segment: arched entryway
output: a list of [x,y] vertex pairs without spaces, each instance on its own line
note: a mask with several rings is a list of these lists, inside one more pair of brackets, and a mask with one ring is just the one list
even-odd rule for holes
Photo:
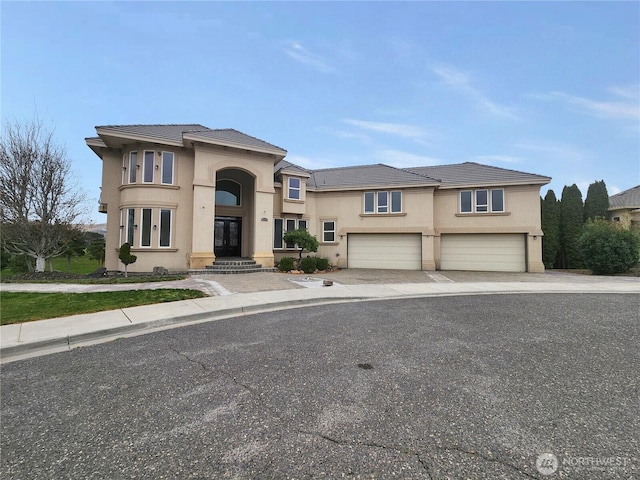
[[253,247],[251,229],[254,213],[254,198],[255,180],[252,175],[243,170],[230,168],[217,171],[216,177],[215,208],[214,241],[214,253],[216,258],[225,257],[238,257],[249,256]]

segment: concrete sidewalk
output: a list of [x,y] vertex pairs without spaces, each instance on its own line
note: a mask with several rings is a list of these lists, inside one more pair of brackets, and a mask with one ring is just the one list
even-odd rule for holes
[[303,288],[220,295],[205,298],[144,306],[9,325],[0,327],[0,361],[4,363],[27,357],[68,350],[121,337],[147,333],[180,325],[186,325],[273,310],[340,302],[451,295],[505,294],[526,293],[640,293],[640,281],[604,280],[600,278],[597,282],[569,282],[565,280],[556,282],[443,282],[337,285],[321,288]]

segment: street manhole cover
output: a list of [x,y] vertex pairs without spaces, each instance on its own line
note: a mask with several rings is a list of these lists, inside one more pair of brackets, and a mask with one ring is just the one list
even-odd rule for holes
[[373,369],[373,366],[371,364],[367,363],[361,363],[356,366],[361,369],[368,370]]

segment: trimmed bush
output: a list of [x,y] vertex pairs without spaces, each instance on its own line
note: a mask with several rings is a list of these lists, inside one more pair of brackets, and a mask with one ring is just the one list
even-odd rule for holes
[[327,258],[317,258],[316,264],[316,268],[319,270],[327,270],[329,266],[329,262]]
[[294,261],[293,258],[289,257],[284,257],[279,261],[278,266],[279,271],[283,272],[287,272],[293,270],[294,265]]
[[309,274],[315,272],[317,266],[316,264],[317,262],[316,257],[304,257],[300,262],[299,268],[305,273]]
[[587,222],[584,233],[580,237],[578,241],[578,247],[585,265],[595,274],[625,273],[640,260],[640,238],[633,232],[614,222],[600,219],[595,220]]

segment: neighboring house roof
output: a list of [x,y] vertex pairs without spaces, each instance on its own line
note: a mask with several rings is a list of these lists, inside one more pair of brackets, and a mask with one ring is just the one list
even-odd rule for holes
[[441,165],[409,168],[405,169],[406,171],[430,177],[435,179],[441,183],[440,188],[449,188],[469,186],[475,186],[509,184],[545,184],[550,182],[552,178],[544,176],[480,164],[473,162],[465,162],[460,164]]
[[375,164],[371,165],[365,165],[315,170],[311,172],[311,177],[307,182],[307,187],[318,190],[350,187],[351,188],[384,187],[398,185],[430,185],[437,186],[439,183],[432,178],[386,165],[382,164]]
[[609,197],[609,210],[614,210],[627,208],[632,209],[640,209],[640,185],[639,185]]
[[234,129],[211,129],[199,124],[158,124],[154,125],[108,125],[95,127],[99,137],[92,137],[85,139],[90,147],[100,147],[99,138],[107,146],[112,138],[123,138],[141,141],[149,141],[180,146],[184,146],[186,140],[199,141],[219,145],[241,148],[284,156],[287,152],[279,147]]

